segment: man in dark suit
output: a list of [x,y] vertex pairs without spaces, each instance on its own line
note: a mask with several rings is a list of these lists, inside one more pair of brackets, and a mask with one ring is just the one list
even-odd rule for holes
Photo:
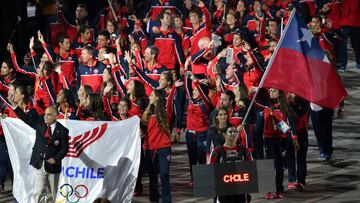
[[[35,184],[33,192],[33,197],[36,202],[55,202],[59,178],[61,170],[61,162],[68,152],[69,146],[68,134],[69,130],[59,123],[56,119],[58,113],[56,107],[51,106],[46,109],[44,118],[39,118],[37,119],[23,112],[20,107],[16,107],[15,112],[18,117],[19,118],[36,130],[36,138],[31,157],[30,164],[36,169],[33,175],[35,176]],[[47,191],[46,197],[42,198],[42,194],[45,189],[49,187],[51,191]],[[51,201],[50,195],[52,199]]]

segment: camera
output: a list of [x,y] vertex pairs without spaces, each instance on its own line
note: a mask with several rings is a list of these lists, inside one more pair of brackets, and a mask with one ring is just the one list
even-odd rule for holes
[[258,8],[257,13],[260,18],[263,17],[264,17],[264,13],[262,12],[261,8]]
[[105,59],[109,59],[110,57],[110,55],[108,54],[103,54],[103,55]]
[[282,19],[285,15],[285,10],[281,9],[280,12],[280,16]]
[[119,38],[119,35],[115,33],[113,33],[112,32],[111,37],[116,40],[117,39]]
[[294,7],[295,7],[293,3],[289,3],[287,7],[289,11],[292,11]]

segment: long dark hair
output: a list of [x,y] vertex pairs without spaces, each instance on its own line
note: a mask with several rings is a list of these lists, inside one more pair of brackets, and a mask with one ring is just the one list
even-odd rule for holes
[[245,106],[248,106],[250,102],[249,101],[249,95],[247,87],[243,84],[242,83],[238,85],[239,90],[240,94],[240,98],[238,98],[239,100],[234,102],[235,104],[239,104],[236,102],[238,102],[242,101]]
[[243,16],[240,16],[240,13],[236,11],[236,14],[235,14],[238,21],[242,24],[245,17],[248,15],[249,11],[249,7],[246,1],[247,0],[239,0],[238,3],[239,1],[243,2],[244,6],[246,9],[244,12]]
[[[84,88],[85,94],[86,92],[87,97],[91,94],[93,90],[92,90],[91,86],[87,85],[82,85]],[[78,103],[80,103],[80,99],[79,98]]]
[[[130,110],[131,106],[131,102],[129,98],[128,97],[124,97],[122,98],[121,98],[117,106],[118,107],[121,102],[125,102],[128,108],[128,112]],[[116,115],[118,116],[119,119],[120,117],[120,115],[117,109],[116,113],[117,111]]]
[[48,75],[47,76],[52,74],[53,70],[55,69],[55,67],[54,63],[53,63],[49,61],[45,61],[44,63],[43,70],[46,70]]
[[72,92],[70,90],[66,89],[62,89],[65,99],[65,100],[71,108],[75,109],[77,108],[76,106],[75,99]]
[[235,23],[234,28],[231,29],[229,25],[227,23],[225,19],[225,23],[224,21],[222,25],[224,32],[225,33],[230,33],[235,30],[235,29],[239,27],[238,17],[237,19],[236,14],[234,10],[233,9],[229,9],[226,13],[226,16],[230,14],[231,15],[233,15],[235,19]]
[[141,111],[144,111],[145,109],[148,105],[148,97],[147,97],[144,85],[139,81],[137,80],[133,80],[134,84],[134,91],[133,98],[135,103],[140,107]]
[[144,113],[142,118],[143,122],[143,124],[148,125],[151,116],[155,113],[158,124],[161,131],[165,133],[170,137],[171,133],[170,128],[170,124],[169,119],[167,116],[166,109],[165,111],[166,103],[165,91],[163,90],[154,90],[155,95],[158,99],[156,103],[157,104],[150,104],[146,109]]
[[170,71],[165,71],[161,73],[161,74],[165,76],[167,82],[170,83],[170,87],[172,87],[174,84],[174,80],[173,73]]
[[279,92],[279,96],[278,98],[273,100],[271,98],[270,101],[270,108],[274,109],[275,108],[277,107],[274,107],[274,104],[278,103],[279,105],[279,109],[281,112],[283,114],[287,116],[289,112],[289,108],[286,97],[284,91],[280,90],[278,90]]
[[119,103],[122,102],[126,102],[126,103],[128,107],[129,110],[131,107],[131,102],[129,98],[128,97],[124,97],[120,99]]
[[[228,110],[223,106],[219,106],[217,109],[217,110],[213,118],[213,124],[212,126],[219,130],[220,130],[218,118],[217,120],[217,117],[220,111],[224,111],[228,113]],[[229,123],[229,116],[227,119],[227,126]]]
[[22,86],[18,86],[17,85],[16,90],[19,90],[22,95],[24,96],[22,100],[23,103],[27,105],[30,100],[30,96],[28,91],[26,87]]
[[90,95],[92,93],[92,89],[90,85],[83,85],[85,91],[87,95]]
[[[111,20],[107,20],[105,26],[105,31],[108,31],[109,32],[106,27],[107,27],[107,23],[110,22],[114,27],[114,32],[117,33],[119,32],[119,25],[115,20],[109,19]],[[112,34],[111,32],[110,34]]]
[[95,93],[91,93],[88,98],[89,100],[90,106],[87,110],[90,116],[94,118],[94,120],[109,120],[109,118],[104,111],[104,107],[102,99],[99,95]]
[[112,83],[113,84],[113,88],[112,89],[111,94],[114,94],[116,91],[116,83],[114,77],[112,76],[112,72],[110,68],[106,68],[105,67],[104,72],[107,71],[109,73],[110,77],[109,82],[103,82],[102,92],[103,92],[108,83]]

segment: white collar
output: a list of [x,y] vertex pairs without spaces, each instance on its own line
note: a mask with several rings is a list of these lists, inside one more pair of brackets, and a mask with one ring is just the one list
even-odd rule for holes
[[50,125],[51,130],[51,134],[53,134],[54,130],[55,130],[56,124],[57,122],[54,123]]

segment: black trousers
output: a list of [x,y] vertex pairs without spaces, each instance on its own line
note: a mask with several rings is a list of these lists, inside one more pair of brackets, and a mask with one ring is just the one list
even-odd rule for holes
[[337,63],[341,66],[342,66],[346,67],[348,59],[347,52],[347,43],[349,36],[351,40],[351,43],[355,51],[356,61],[356,63],[360,65],[360,27],[350,27],[346,26],[341,28],[340,32],[339,32],[342,38],[342,40],[339,47]]
[[334,110],[330,109],[325,109],[325,108],[319,111],[315,111],[311,110],[310,113],[315,135],[317,139],[318,145],[320,151],[320,155],[324,155],[326,157],[331,157],[332,153],[333,153],[332,140],[333,140],[332,135],[332,128],[333,116]]

